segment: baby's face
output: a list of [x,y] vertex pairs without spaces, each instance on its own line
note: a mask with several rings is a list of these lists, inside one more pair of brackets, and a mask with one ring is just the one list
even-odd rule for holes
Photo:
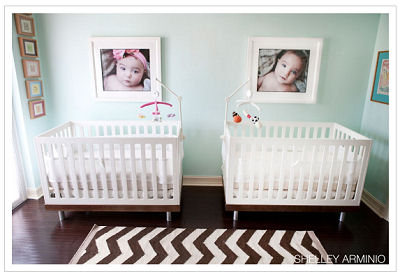
[[293,84],[295,81],[299,76],[301,72],[303,67],[303,63],[301,59],[296,55],[292,53],[288,52],[287,51],[278,61],[275,70],[275,76],[278,82],[282,84]]
[[144,67],[140,60],[132,56],[128,56],[124,58],[117,61],[117,65],[116,74],[117,80],[122,84],[128,87],[136,86],[136,85],[140,84],[141,81],[144,73]]

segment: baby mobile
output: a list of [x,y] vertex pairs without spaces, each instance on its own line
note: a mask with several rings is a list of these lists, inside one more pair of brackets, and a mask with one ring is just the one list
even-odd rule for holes
[[[254,124],[256,128],[261,128],[261,124],[259,121],[259,117],[255,115],[253,116],[251,116],[246,110],[242,110],[243,114]],[[244,99],[242,100],[237,100],[237,108],[242,105],[247,104],[249,104],[253,106],[260,112],[260,108],[255,104],[248,99]],[[232,112],[233,120],[235,123],[240,123],[242,120],[241,116],[235,111]],[[247,93],[248,97],[251,96],[251,93],[249,92]]]
[[[144,104],[139,107],[142,108],[143,108],[147,106],[153,105],[155,106],[155,110],[156,111],[152,112],[153,118],[152,120],[156,122],[161,122],[162,118],[161,119],[159,108],[158,110],[158,105],[166,105],[170,107],[173,107],[172,104],[155,100],[155,101]],[[166,115],[168,118],[172,118],[176,116],[174,113],[170,113]],[[142,119],[146,117],[147,116],[141,115],[143,114],[138,114],[138,118]]]

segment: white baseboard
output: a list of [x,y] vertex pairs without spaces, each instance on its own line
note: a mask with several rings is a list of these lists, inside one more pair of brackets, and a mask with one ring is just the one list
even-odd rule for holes
[[222,177],[223,176],[183,176],[183,186],[223,186]]
[[30,199],[38,199],[42,197],[43,195],[42,187],[37,187],[39,188],[27,188],[26,190],[27,198]]
[[373,211],[380,217],[388,221],[389,221],[388,211],[388,207],[381,202],[377,199],[370,193],[366,190],[364,188],[361,200]]

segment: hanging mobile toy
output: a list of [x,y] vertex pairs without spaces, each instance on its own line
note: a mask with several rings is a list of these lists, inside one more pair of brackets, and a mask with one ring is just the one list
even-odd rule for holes
[[242,119],[239,114],[234,111],[232,114],[233,116],[233,121],[236,123],[240,123]]
[[259,121],[259,117],[257,116],[253,116],[253,117],[244,110],[243,109],[243,114],[247,116],[257,128],[261,128],[261,123]]
[[141,108],[152,105],[155,105],[155,111],[153,112],[152,113],[154,117],[153,116],[153,121],[161,121],[160,112],[158,109],[158,104],[167,105],[171,107],[173,106],[171,104],[166,102],[161,102],[156,100],[153,102],[151,102],[144,104],[141,106],[139,107]]

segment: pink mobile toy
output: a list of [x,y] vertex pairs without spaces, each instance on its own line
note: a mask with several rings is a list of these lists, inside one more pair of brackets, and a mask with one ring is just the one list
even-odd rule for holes
[[165,102],[161,102],[156,100],[153,102],[151,102],[144,104],[141,106],[139,107],[141,108],[152,105],[155,105],[155,111],[151,113],[154,115],[153,121],[160,121],[161,119],[161,118],[157,116],[161,114],[160,113],[158,109],[158,104],[167,105],[171,107],[172,107],[172,104]]

